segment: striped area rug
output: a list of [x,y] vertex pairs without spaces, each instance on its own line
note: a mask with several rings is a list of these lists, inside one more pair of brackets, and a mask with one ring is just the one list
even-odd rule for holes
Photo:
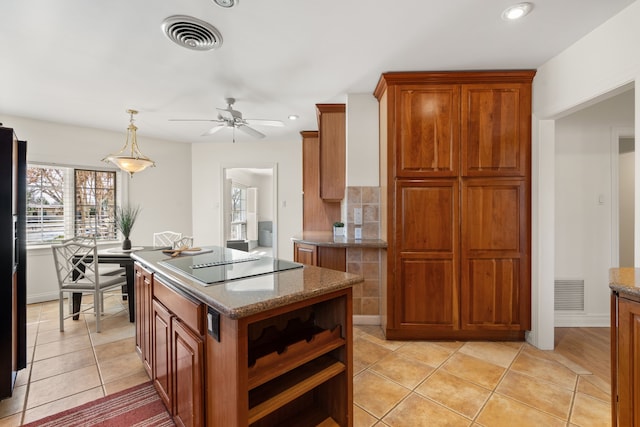
[[119,392],[62,412],[44,418],[25,425],[26,426],[63,427],[83,427],[96,426],[113,427],[117,426],[136,427],[165,427],[176,426],[156,391],[152,383],[148,382]]

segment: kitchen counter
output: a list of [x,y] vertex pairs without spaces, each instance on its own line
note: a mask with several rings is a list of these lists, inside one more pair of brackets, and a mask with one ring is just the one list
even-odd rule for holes
[[640,268],[630,268],[611,268],[609,272],[609,286],[611,290],[620,294],[636,299],[640,298]]
[[334,237],[332,232],[314,231],[306,231],[291,238],[292,242],[307,244],[324,247],[347,247],[386,248],[387,244],[384,240],[376,239],[348,239],[345,237]]
[[282,306],[349,287],[364,280],[362,276],[333,270],[305,265],[301,268],[218,283],[205,286],[197,280],[180,274],[158,263],[171,258],[160,250],[134,251],[132,258],[161,277],[170,285],[213,308],[231,319],[237,319]]

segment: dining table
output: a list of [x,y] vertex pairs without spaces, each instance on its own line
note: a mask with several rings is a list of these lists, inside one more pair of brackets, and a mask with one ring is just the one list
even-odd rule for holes
[[[135,322],[135,284],[134,261],[131,257],[132,252],[143,250],[161,250],[170,248],[165,248],[138,246],[125,251],[119,247],[99,249],[97,255],[99,264],[117,264],[124,268],[126,279],[126,290],[123,286],[123,295],[126,294],[126,298],[128,302],[129,316],[130,322]],[[79,313],[81,304],[82,293],[73,293],[73,313]],[[72,319],[78,320],[80,314],[76,314]]]

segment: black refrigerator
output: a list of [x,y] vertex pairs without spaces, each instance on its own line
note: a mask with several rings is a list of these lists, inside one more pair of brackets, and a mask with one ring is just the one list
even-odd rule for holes
[[0,399],[11,397],[17,372],[26,367],[26,167],[26,142],[18,140],[12,128],[0,127]]

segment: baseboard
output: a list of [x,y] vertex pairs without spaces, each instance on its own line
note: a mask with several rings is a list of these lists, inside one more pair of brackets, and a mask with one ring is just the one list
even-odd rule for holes
[[50,301],[57,301],[59,297],[59,293],[57,292],[47,292],[45,293],[35,294],[31,294],[27,296],[27,304],[32,304]]
[[356,325],[379,325],[381,324],[380,317],[379,315],[353,315],[353,324]]
[[579,314],[555,313],[554,322],[554,327],[610,327],[610,314]]

